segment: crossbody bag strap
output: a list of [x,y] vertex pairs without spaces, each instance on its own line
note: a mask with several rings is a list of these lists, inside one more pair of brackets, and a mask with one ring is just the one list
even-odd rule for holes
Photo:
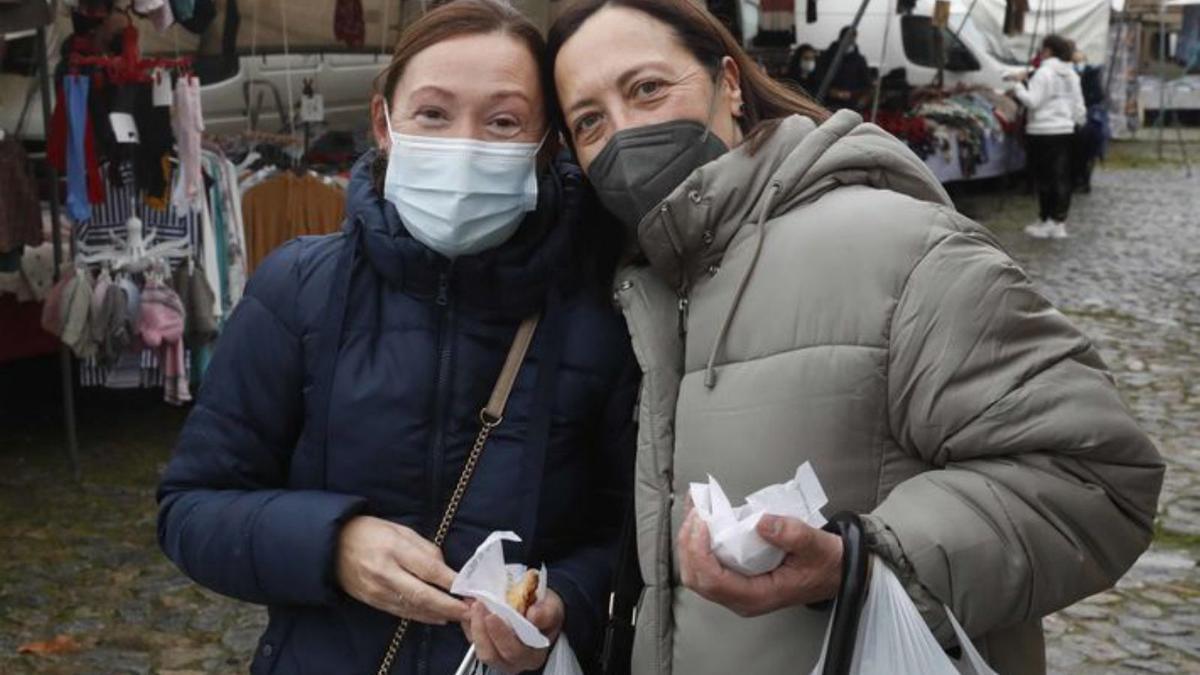
[[[538,314],[523,321],[519,326],[490,398],[480,413],[481,427],[471,452],[464,466],[433,539],[435,546],[441,548],[478,463],[483,450],[492,431],[502,423],[507,405],[519,372],[531,346],[540,318]],[[391,669],[410,624],[410,619],[402,619],[394,633],[376,675],[388,675]]]

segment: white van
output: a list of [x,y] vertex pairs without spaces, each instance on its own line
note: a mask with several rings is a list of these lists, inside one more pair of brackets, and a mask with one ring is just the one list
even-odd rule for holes
[[[881,76],[897,68],[905,68],[908,83],[917,86],[931,84],[936,76],[936,55],[932,22],[933,0],[918,0],[911,14],[895,14],[895,0],[870,0],[858,27],[857,47],[870,66],[878,69]],[[1022,70],[1022,63],[1013,56],[999,38],[989,39],[967,16],[968,7],[959,2],[953,2],[949,28],[943,30],[946,53],[945,86],[952,87],[959,84],[987,86],[996,89],[1006,89],[1005,75]],[[842,28],[851,25],[860,5],[860,0],[839,0],[820,3],[816,23],[805,23],[805,2],[797,2],[797,44],[807,43],[819,50],[824,50],[837,40]],[[757,33],[758,17],[757,2],[742,1],[743,31],[748,38]],[[885,52],[885,32],[889,32]]]

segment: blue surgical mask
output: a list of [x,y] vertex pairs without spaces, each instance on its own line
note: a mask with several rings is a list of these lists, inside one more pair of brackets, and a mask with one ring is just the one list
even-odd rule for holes
[[500,246],[516,233],[526,214],[536,209],[538,196],[537,157],[541,143],[501,143],[459,138],[413,136],[397,133],[392,129],[389,112],[385,109],[391,142],[388,165],[384,183],[384,197],[396,208],[405,227],[414,239],[449,259],[477,254]]
[[1086,64],[1082,63],[1076,63],[1072,65],[1078,74],[1083,74],[1086,69]]

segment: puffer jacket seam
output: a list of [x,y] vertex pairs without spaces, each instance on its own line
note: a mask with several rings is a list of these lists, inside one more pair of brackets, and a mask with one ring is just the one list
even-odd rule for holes
[[265,592],[259,574],[259,565],[255,548],[255,539],[254,532],[257,527],[258,521],[265,510],[272,502],[282,496],[283,492],[279,491],[269,497],[257,505],[251,517],[247,521],[245,535],[248,541],[250,552],[250,558],[252,562],[251,568],[254,579],[255,586],[261,594]]
[[991,410],[1027,385],[1039,376],[1060,364],[1073,359],[1092,350],[1092,345],[1088,340],[1065,354],[1047,361],[1026,374],[979,411],[966,420],[957,428],[946,434],[936,454],[941,454],[944,447],[948,445],[960,434],[964,432],[974,423],[988,414]]
[[[896,427],[891,404],[892,379],[891,374],[893,343],[897,318],[908,297],[911,282],[917,271],[941,245],[959,232],[957,228],[949,227],[949,231],[936,238],[913,264],[906,275],[895,303],[891,310],[891,315],[885,319],[888,330],[884,341],[887,352],[884,377],[888,401],[885,411],[888,432],[899,447],[903,448],[912,455],[919,457],[919,453],[915,453],[903,443]],[[941,221],[951,221],[941,209],[934,210]]]
[[[999,493],[996,485],[990,478],[982,477],[1007,520],[1008,524],[1021,548],[1022,554],[1026,563],[1024,566],[1026,581],[1025,606],[1022,611],[1020,621],[1030,620],[1034,602],[1033,597],[1036,586],[1034,576],[1036,572],[1030,546],[1023,536],[1016,521],[1010,512],[1005,499]],[[991,628],[986,632],[991,632]]]
[[[883,345],[873,345],[831,342],[809,345],[804,345],[754,357],[741,358],[733,362],[720,364],[722,368],[735,367],[754,363],[781,356],[795,354],[822,348],[841,349],[858,349],[874,351],[886,351],[887,347]],[[683,375],[687,376],[702,372],[706,369],[702,366],[688,371]]]

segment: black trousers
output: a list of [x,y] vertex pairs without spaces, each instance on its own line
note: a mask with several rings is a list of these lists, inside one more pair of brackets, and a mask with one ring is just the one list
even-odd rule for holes
[[1038,195],[1040,219],[1066,222],[1069,213],[1073,189],[1072,170],[1072,159],[1075,142],[1074,133],[1061,135],[1027,135],[1028,149],[1028,166],[1032,175]]

